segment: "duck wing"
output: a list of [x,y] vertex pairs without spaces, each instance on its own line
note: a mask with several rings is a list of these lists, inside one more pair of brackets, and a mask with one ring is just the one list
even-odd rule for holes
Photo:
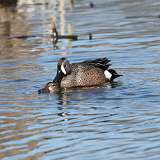
[[100,58],[92,60],[83,61],[83,63],[87,63],[86,64],[94,66],[100,68],[104,70],[108,69],[111,64],[109,64],[110,60],[108,58],[104,57],[105,58]]

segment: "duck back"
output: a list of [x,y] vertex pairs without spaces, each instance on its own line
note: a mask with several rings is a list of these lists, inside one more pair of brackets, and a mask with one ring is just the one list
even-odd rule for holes
[[71,66],[72,70],[71,74],[68,75],[64,77],[63,78],[61,82],[61,87],[63,88],[80,87],[85,87],[96,86],[104,84],[106,82],[106,78],[104,74],[104,70],[98,67],[97,66],[90,63],[91,64],[84,62],[80,62],[82,63],[72,63]]

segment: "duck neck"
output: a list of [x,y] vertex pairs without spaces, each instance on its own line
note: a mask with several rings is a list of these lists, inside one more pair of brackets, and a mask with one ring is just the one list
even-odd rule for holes
[[61,71],[57,71],[57,75],[56,76],[53,80],[53,82],[60,86],[61,81],[63,77],[63,73]]

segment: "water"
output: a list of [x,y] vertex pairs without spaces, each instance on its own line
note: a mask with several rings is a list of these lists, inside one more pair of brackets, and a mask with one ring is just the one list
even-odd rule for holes
[[[5,160],[38,160],[42,159],[49,160],[95,160],[99,159],[104,160],[126,160],[134,158],[138,160],[159,160],[160,156],[160,106],[160,61],[159,54],[160,32],[159,28],[160,24],[159,13],[160,2],[157,0],[130,1],[124,0],[93,0],[94,8],[89,7],[89,1],[84,0],[78,1],[72,6],[69,0],[63,6],[63,0],[59,1],[58,0],[45,4],[37,5],[18,3],[17,10],[0,8],[0,114],[0,159]],[[105,56],[112,60],[112,67],[125,76],[118,78],[116,83],[111,86],[90,88],[91,89],[78,89],[65,91],[60,94],[47,95],[47,94],[38,95],[37,90],[43,87],[47,82],[52,80],[55,74],[56,70],[57,59],[61,57],[67,57],[70,61],[75,62],[93,58],[103,57]],[[50,19],[54,14],[57,18],[57,27],[60,33],[73,33],[80,36],[79,41],[59,40],[57,49],[53,50],[53,46],[48,35],[51,29]],[[20,36],[22,35],[36,35],[36,37],[29,37],[25,39],[9,39],[10,36]],[[93,33],[93,40],[88,40],[88,33]]]

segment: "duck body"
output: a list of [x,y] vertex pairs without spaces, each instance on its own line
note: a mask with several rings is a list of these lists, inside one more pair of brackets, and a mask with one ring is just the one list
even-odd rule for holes
[[63,77],[61,81],[60,86],[63,88],[83,87],[97,86],[102,85],[107,82],[107,80],[104,73],[104,70],[100,68],[93,64],[85,62],[80,62],[82,63],[73,63],[71,64],[71,68],[72,72],[66,76]]
[[123,75],[118,74],[114,69],[108,69],[111,64],[109,64],[110,60],[109,61],[106,57],[104,58],[100,58],[92,60],[85,61],[77,63],[70,63],[66,58],[62,58],[58,61],[57,68],[57,73],[53,81],[46,84],[45,87],[40,90],[39,89],[39,93],[51,93],[59,91],[62,89],[68,88],[83,87],[103,86],[106,82],[111,82],[116,78]]

